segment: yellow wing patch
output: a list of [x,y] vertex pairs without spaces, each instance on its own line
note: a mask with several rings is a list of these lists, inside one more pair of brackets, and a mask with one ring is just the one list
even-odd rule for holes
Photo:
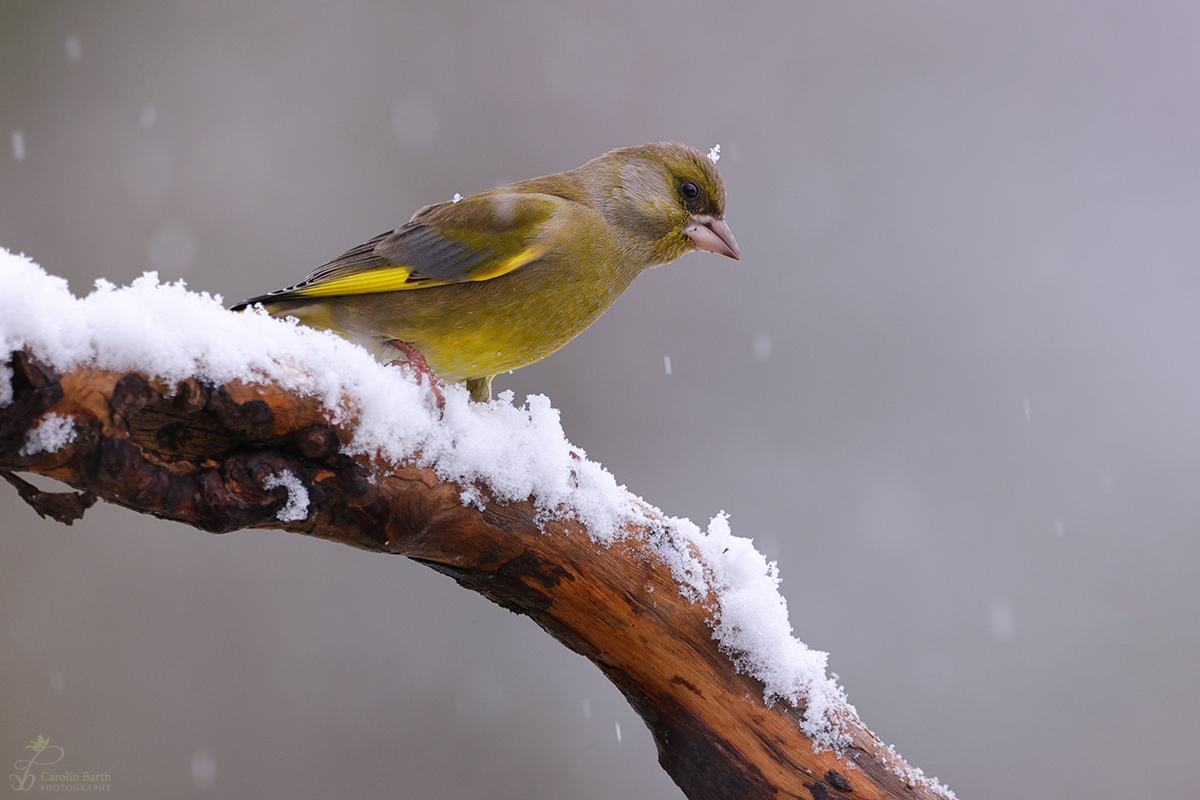
[[291,290],[287,293],[297,296],[314,297],[374,293],[396,291],[411,288],[412,284],[406,284],[412,271],[407,267],[395,266],[369,270],[359,273],[350,274],[300,287]]
[[[287,291],[289,295],[297,297],[321,297],[401,291],[448,284],[460,281],[420,277],[410,280],[413,270],[403,265],[371,269],[326,280],[319,280],[309,285],[303,285]],[[545,247],[530,247],[477,272],[463,276],[468,281],[485,281],[511,272],[541,257],[545,252]]]
[[502,260],[492,267],[471,275],[470,280],[475,281],[485,281],[509,273],[541,257],[545,252],[545,247],[530,247],[506,259]]

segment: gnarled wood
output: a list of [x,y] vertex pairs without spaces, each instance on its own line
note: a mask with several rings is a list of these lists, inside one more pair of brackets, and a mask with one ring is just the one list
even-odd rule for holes
[[[20,351],[4,356],[13,370],[14,401],[0,410],[0,470],[31,472],[55,478],[84,493],[47,498],[31,486],[21,494],[40,511],[70,524],[95,498],[218,533],[244,528],[278,528],[418,560],[512,611],[528,615],[559,641],[593,661],[619,687],[653,732],[662,766],[690,798],[935,798],[940,793],[892,753],[856,719],[846,720],[851,742],[841,753],[816,748],[801,732],[799,710],[763,704],[763,686],[737,671],[713,639],[708,620],[712,602],[689,602],[648,542],[668,531],[641,530],[609,546],[598,545],[575,520],[536,522],[533,502],[485,502],[483,510],[461,504],[459,488],[414,465],[383,465],[339,452],[346,435],[315,400],[296,397],[275,385],[209,384],[193,379],[169,386],[135,373],[112,373],[80,366],[63,376]],[[53,452],[23,453],[31,431],[50,412],[72,420],[74,440]],[[287,488],[264,489],[267,478],[287,471],[309,492],[308,514],[301,521],[281,522],[277,515],[289,500]]]

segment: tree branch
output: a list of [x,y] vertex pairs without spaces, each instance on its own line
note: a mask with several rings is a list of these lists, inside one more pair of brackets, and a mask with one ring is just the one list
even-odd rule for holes
[[[592,660],[617,685],[650,728],[657,743],[660,763],[689,798],[933,798],[953,795],[908,766],[865,727],[848,706],[840,721],[847,744],[835,751],[813,742],[802,731],[803,708],[764,704],[762,683],[738,671],[712,636],[713,596],[690,601],[652,543],[672,534],[668,522],[631,529],[610,546],[596,543],[576,520],[544,518],[532,501],[501,503],[481,485],[472,488],[485,499],[477,506],[462,503],[462,488],[413,463],[397,466],[343,453],[352,422],[340,426],[316,399],[296,396],[277,384],[209,383],[193,378],[169,385],[135,372],[108,372],[81,365],[61,375],[23,350],[4,355],[12,374],[13,400],[0,410],[0,469],[38,513],[69,524],[97,499],[218,533],[245,528],[277,528],[418,560],[510,610],[529,616],[566,646]],[[18,470],[58,479],[83,493],[43,493],[10,474]]]

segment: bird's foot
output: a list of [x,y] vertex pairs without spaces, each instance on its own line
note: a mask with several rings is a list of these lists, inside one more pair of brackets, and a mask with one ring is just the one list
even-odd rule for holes
[[444,389],[446,384],[429,366],[423,354],[415,346],[400,340],[388,340],[389,344],[398,350],[405,356],[405,360],[397,360],[390,362],[390,366],[399,366],[408,368],[416,377],[419,384],[423,379],[427,379],[430,389],[436,399],[436,404],[439,411],[444,410],[445,402]]

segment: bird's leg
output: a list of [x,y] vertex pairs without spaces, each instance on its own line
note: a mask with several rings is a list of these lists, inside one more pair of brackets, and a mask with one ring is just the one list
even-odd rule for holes
[[390,340],[386,342],[405,355],[406,360],[396,360],[389,363],[393,366],[405,366],[410,369],[420,382],[422,378],[427,378],[431,391],[435,395],[438,409],[444,409],[445,399],[443,391],[445,383],[429,366],[423,354],[414,346],[401,340]]
[[482,378],[474,378],[466,380],[466,385],[472,401],[485,403],[489,401],[491,397],[491,385],[494,376],[489,376]]

